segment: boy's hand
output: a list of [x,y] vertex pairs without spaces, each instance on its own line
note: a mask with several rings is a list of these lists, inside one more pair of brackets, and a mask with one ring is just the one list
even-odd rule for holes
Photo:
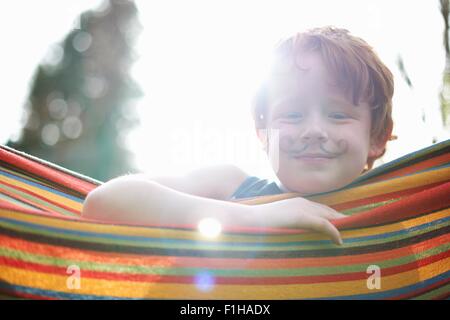
[[254,217],[258,222],[258,224],[268,227],[288,227],[303,228],[312,230],[329,235],[335,243],[341,245],[342,241],[339,231],[329,220],[332,220],[346,217],[346,216],[325,205],[314,202],[300,197],[288,199],[255,206]]

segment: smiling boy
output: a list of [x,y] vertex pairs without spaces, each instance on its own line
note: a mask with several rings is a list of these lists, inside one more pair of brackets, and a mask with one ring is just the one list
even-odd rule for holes
[[[266,82],[261,87],[254,100],[253,111],[257,134],[267,153],[279,183],[269,183],[256,177],[250,177],[237,167],[225,165],[200,169],[181,177],[149,177],[144,174],[132,175],[116,178],[93,190],[86,199],[82,213],[84,217],[114,222],[149,224],[197,224],[205,218],[214,218],[224,225],[276,227],[292,227],[309,229],[328,234],[336,244],[342,242],[339,232],[330,221],[344,216],[327,206],[307,200],[303,196],[330,191],[344,187],[373,166],[374,161],[383,155],[393,127],[391,112],[393,89],[393,75],[364,40],[353,36],[343,29],[324,27],[310,30],[296,35],[282,42],[276,49],[276,62]],[[297,192],[299,197],[254,206],[228,201],[234,199],[283,192]]]

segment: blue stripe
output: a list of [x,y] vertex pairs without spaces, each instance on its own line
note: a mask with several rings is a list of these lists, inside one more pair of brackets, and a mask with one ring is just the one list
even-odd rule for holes
[[422,149],[408,154],[401,157],[393,160],[369,171],[368,173],[363,175],[354,182],[360,182],[361,180],[365,180],[392,171],[392,169],[397,169],[398,166],[403,164],[407,162],[410,162],[418,158],[423,157],[423,160],[434,158],[436,153],[446,148],[450,147],[450,139],[441,142]]
[[[136,300],[147,299],[145,298],[120,298],[111,296],[85,295],[47,290],[10,284],[0,280],[0,291],[2,288],[6,295],[12,295],[11,291],[16,292],[35,295],[37,296],[54,298],[59,299],[102,300]],[[359,295],[343,296],[328,298],[316,298],[313,300],[369,300],[395,298],[395,297],[428,287],[440,281],[447,279],[450,275],[450,271],[437,276],[421,282],[401,288],[368,294]]]
[[[238,245],[242,245],[254,247],[259,247],[276,246],[283,247],[303,245],[311,245],[328,244],[332,243],[331,240],[301,241],[295,242],[271,243],[249,243],[247,242],[213,243],[206,241],[183,239],[175,239],[157,238],[137,236],[130,236],[110,234],[103,234],[73,230],[65,230],[48,226],[44,226],[22,221],[1,217],[0,222],[2,221],[20,226],[29,227],[33,229],[51,232],[57,234],[63,234],[74,235],[80,237],[90,237],[102,239],[123,240],[137,242],[167,243],[176,244],[183,244],[187,243],[214,247],[220,246],[231,247]],[[439,224],[444,223],[450,220],[450,216],[440,219],[417,226],[393,232],[385,233],[378,235],[351,238],[345,239],[345,243],[353,243],[363,241],[381,239],[385,239],[392,236],[408,234],[412,232],[430,228]]]
[[[0,280],[0,290],[4,289],[3,290],[5,294],[9,295],[14,294],[10,291],[21,293],[34,295],[44,297],[60,299],[68,299],[91,300],[135,300],[137,299],[123,298],[119,298],[111,296],[87,295],[75,294],[56,291],[40,289],[36,288],[28,287],[17,285],[12,285],[4,281]],[[82,286],[82,280],[81,283]]]
[[0,169],[0,175],[4,175],[5,176],[22,182],[36,187],[53,193],[72,200],[81,203],[85,200],[79,198],[60,191],[45,186],[25,179],[18,176],[13,175],[4,171]]
[[[428,172],[439,170],[450,167],[450,163],[447,163],[442,165],[429,168],[418,171],[413,172],[408,174],[404,174],[398,177],[386,178],[378,182],[383,182],[390,181],[401,178],[421,174]],[[359,186],[359,184],[366,183],[366,180],[372,179],[373,177],[369,178],[365,176],[360,176],[365,179],[360,179],[358,178],[348,185],[343,188],[338,190],[343,190],[348,189]],[[443,183],[446,181],[440,181]]]
[[[405,294],[421,289],[425,288],[434,284],[440,281],[448,279],[450,275],[450,271],[448,271],[435,277],[429,279],[425,281],[420,282],[404,287],[396,289],[379,292],[370,293],[370,294],[357,295],[345,296],[341,296],[330,298],[324,298],[321,300],[328,300],[332,299],[341,300],[350,300],[361,299],[365,300],[382,299],[394,298],[397,296]],[[381,271],[381,288],[383,285],[383,277]]]

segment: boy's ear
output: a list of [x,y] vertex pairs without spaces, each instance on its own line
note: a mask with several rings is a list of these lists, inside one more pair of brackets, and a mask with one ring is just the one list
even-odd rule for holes
[[373,140],[371,140],[371,142],[368,157],[371,158],[376,158],[380,156],[384,153],[385,149],[386,143],[381,143],[377,141]]
[[268,137],[267,134],[267,129],[265,128],[255,128],[256,133],[265,151],[267,148]]

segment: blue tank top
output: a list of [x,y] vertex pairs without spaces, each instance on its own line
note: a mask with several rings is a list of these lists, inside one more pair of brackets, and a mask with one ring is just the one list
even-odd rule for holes
[[275,182],[270,182],[266,179],[261,179],[255,176],[249,176],[244,181],[231,196],[230,200],[237,199],[253,197],[267,195],[281,194],[283,192]]

